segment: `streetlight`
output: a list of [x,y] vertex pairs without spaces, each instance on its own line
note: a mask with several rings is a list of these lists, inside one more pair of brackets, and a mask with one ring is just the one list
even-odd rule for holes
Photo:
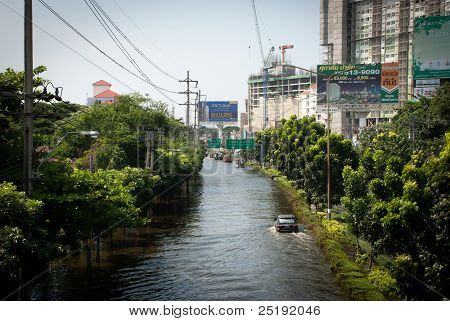
[[44,162],[48,160],[49,158],[57,148],[68,135],[75,134],[86,136],[90,136],[92,138],[96,139],[100,136],[98,131],[71,131],[73,132],[68,132],[63,135],[52,149],[40,162],[37,168],[35,173],[35,177],[39,177],[40,176],[39,172],[40,168]]

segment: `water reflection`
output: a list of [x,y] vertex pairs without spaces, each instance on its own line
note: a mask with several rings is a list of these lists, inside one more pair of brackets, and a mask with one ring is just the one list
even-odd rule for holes
[[298,234],[278,234],[273,227],[273,219],[276,215],[290,213],[292,209],[283,193],[274,182],[250,169],[236,169],[232,164],[206,159],[202,175],[195,182],[191,181],[189,193],[182,187],[178,192],[175,202],[156,208],[152,218],[152,226],[137,230],[115,231],[112,244],[107,240],[103,241],[101,263],[93,265],[92,272],[86,273],[85,258],[81,256],[71,258],[54,270],[34,288],[33,299],[68,300],[294,300],[331,300],[342,299],[341,292],[335,283],[327,265],[308,231],[303,227]]

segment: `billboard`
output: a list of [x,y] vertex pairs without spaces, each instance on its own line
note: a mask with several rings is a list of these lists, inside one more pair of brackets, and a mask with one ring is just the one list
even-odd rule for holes
[[413,92],[414,98],[426,97],[429,98],[433,97],[438,88],[440,87],[441,81],[440,79],[416,79],[414,82],[414,88]]
[[327,101],[327,80],[329,81],[328,92],[328,99],[330,104],[335,105],[355,105],[378,104],[390,104],[398,102],[398,63],[391,63],[389,64],[363,64],[341,65],[318,65],[317,70],[318,75],[317,80],[318,105],[326,105]]
[[399,63],[384,63],[381,67],[381,103],[398,103],[399,87]]
[[206,101],[208,112],[208,122],[238,122],[238,101]]
[[414,79],[443,78],[450,78],[450,16],[429,16],[431,17],[416,18],[414,28],[413,61],[413,69]]

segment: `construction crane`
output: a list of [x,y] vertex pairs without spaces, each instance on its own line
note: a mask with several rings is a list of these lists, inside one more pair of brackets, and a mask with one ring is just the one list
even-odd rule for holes
[[263,75],[263,93],[264,97],[263,116],[263,123],[262,125],[263,129],[267,128],[269,123],[268,114],[268,100],[267,91],[268,81],[269,69],[271,68],[270,63],[273,54],[275,49],[272,46],[267,57],[265,57],[263,48],[258,20],[255,3],[255,0],[251,0],[255,23],[257,36],[262,63]]
[[283,45],[279,46],[280,51],[281,50],[282,57],[282,61],[281,62],[283,66],[285,62],[285,53],[287,49],[293,49],[294,47],[294,45],[290,45],[292,44],[288,45]]

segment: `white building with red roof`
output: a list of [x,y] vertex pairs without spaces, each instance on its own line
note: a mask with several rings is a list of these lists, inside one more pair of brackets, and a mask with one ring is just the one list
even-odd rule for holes
[[97,102],[101,103],[102,104],[109,104],[113,103],[116,99],[116,97],[120,96],[119,94],[111,90],[110,89],[112,85],[112,84],[103,80],[100,80],[92,84],[93,86],[93,97],[88,97],[87,101],[87,105],[92,105]]

